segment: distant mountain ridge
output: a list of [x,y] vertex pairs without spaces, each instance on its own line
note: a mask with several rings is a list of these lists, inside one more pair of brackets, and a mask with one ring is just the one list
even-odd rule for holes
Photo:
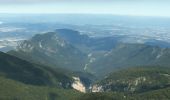
[[[159,47],[142,44],[118,44],[117,46],[110,51],[102,54],[99,56],[95,57],[97,55],[94,55],[94,60],[95,59],[92,63],[88,64],[87,68],[94,72],[95,73],[99,75],[105,75],[109,72],[115,69],[118,69],[131,66],[154,66],[152,65],[159,66],[165,66],[169,67],[170,65],[170,49],[168,48],[161,48]],[[97,72],[99,73],[96,73]]]
[[170,49],[168,48],[162,48],[157,46],[146,44],[135,44],[123,43],[118,39],[120,38],[112,37],[104,37],[98,38],[88,37],[87,35],[83,35],[81,34],[77,31],[69,29],[58,29],[54,31],[56,32],[51,32],[43,34],[40,34],[36,35],[29,40],[27,40],[18,45],[17,51],[13,51],[7,52],[10,54],[21,58],[30,61],[41,63],[47,65],[54,66],[52,67],[58,66],[72,70],[81,71],[86,71],[98,76],[104,76],[113,70],[116,69],[132,66],[149,66],[156,65],[169,66],[170,64]]
[[10,51],[9,53],[13,55],[17,56],[21,58],[29,61],[41,63],[45,65],[50,65],[54,67],[59,66],[70,69],[74,69],[72,67],[75,69],[80,70],[81,68],[84,64],[85,63],[84,60],[86,56],[86,55],[76,48],[71,44],[58,36],[56,33],[52,32],[48,33],[35,35],[32,39],[28,40],[26,40],[20,43],[17,48],[17,51]]

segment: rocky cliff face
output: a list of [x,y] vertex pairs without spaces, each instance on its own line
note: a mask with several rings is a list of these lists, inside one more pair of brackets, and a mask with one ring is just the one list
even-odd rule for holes
[[81,92],[86,93],[86,88],[82,82],[81,81],[79,77],[73,77],[74,81],[72,84],[72,87],[77,90]]
[[98,85],[96,84],[91,87],[91,92],[104,92],[103,87],[102,85]]

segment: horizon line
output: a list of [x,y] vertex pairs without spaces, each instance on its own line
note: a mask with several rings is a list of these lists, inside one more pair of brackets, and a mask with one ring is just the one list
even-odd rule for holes
[[0,14],[8,14],[12,15],[10,14],[19,15],[104,15],[117,16],[121,16],[136,17],[149,17],[154,18],[152,17],[159,18],[170,18],[170,16],[164,16],[150,15],[132,15],[128,14],[130,15],[126,14],[118,14],[104,13],[60,13],[62,12],[58,13],[57,12],[55,13],[32,13],[28,12],[24,13],[16,12],[11,12],[3,13],[5,12],[1,13],[0,11]]

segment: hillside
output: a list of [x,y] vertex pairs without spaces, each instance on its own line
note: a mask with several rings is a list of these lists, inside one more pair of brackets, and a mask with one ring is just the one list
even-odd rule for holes
[[170,98],[169,94],[170,92],[170,88],[165,88],[167,89],[161,89],[153,91],[143,93],[131,94],[126,94],[118,92],[110,92],[94,93],[88,93],[78,97],[77,96],[78,100],[169,100]]
[[35,85],[40,86],[50,86],[55,87],[68,89],[72,89],[73,88],[72,86],[75,81],[73,77],[80,78],[80,80],[83,84],[84,85],[90,85],[92,81],[94,81],[95,80],[93,75],[87,73],[79,72],[73,72],[69,70],[58,68],[53,68],[46,66],[38,64],[31,63],[27,61],[23,60],[13,56],[0,52],[0,76],[17,81],[21,82],[25,84]]
[[0,77],[0,99],[3,100],[75,100],[77,96],[81,95],[82,94],[74,90],[70,89],[64,89],[55,87],[39,86],[24,84],[20,82],[13,80],[2,77]]
[[79,97],[78,96],[78,100],[169,100],[170,98],[169,94],[170,92],[170,68],[157,66],[148,66],[144,67],[140,66],[142,67],[133,67],[127,68],[117,71],[115,71],[113,72],[104,79],[93,84],[91,88],[92,93],[87,93]]
[[[85,82],[91,81],[86,77],[86,73],[82,74],[84,73],[79,72],[79,74],[74,72],[63,69],[55,68],[50,68],[50,67],[32,63],[26,61],[10,55],[0,52],[0,86],[1,84],[0,91],[0,99],[5,100],[38,100],[36,99],[45,100],[75,100],[76,97],[82,94],[76,90],[82,89]],[[74,88],[80,86],[78,85],[82,85],[82,87],[76,88]],[[77,78],[80,80],[78,81],[73,78]]]
[[63,87],[69,88],[70,86],[68,84],[72,85],[71,84],[72,82],[72,78],[68,75],[64,73],[66,72],[62,69],[51,69],[51,68],[36,64],[30,63],[26,61],[13,56],[11,56],[7,54],[0,52],[0,75],[7,78],[22,82],[22,83],[36,85],[43,85]]
[[130,93],[141,93],[156,90],[162,89],[170,87],[170,68],[164,67],[160,67],[152,66],[154,67],[149,66],[147,67],[134,67],[128,68],[118,71],[114,72],[109,75],[104,79],[100,81],[93,85],[92,90],[93,91],[100,91],[98,92],[108,91]]

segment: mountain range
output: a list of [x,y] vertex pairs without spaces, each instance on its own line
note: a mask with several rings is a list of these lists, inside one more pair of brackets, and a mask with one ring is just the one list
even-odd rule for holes
[[0,87],[0,99],[5,100],[38,100],[36,99],[45,100],[149,100],[170,99],[169,94],[170,84],[170,48],[162,47],[152,44],[126,43],[119,41],[119,38],[111,37],[90,37],[79,32],[74,30],[66,29],[58,29],[53,32],[43,33],[45,34],[38,34],[34,36],[30,39],[22,41],[18,44],[17,48],[6,53],[0,52],[0,85],[3,87]]
[[49,65],[53,67],[60,66],[64,68],[67,68],[74,71],[83,71],[91,73],[97,76],[105,76],[105,75],[113,70],[122,68],[130,66],[149,66],[156,65],[169,66],[170,53],[170,49],[169,48],[165,48],[153,45],[145,44],[124,43],[120,42],[118,38],[110,37],[103,37],[97,38],[89,37],[86,35],[81,34],[77,31],[68,29],[58,29],[54,31],[56,32],[51,32],[43,34],[40,34],[36,35],[29,40],[24,41],[19,44],[16,50],[7,53],[29,61],[34,62],[38,62],[42,64]]

